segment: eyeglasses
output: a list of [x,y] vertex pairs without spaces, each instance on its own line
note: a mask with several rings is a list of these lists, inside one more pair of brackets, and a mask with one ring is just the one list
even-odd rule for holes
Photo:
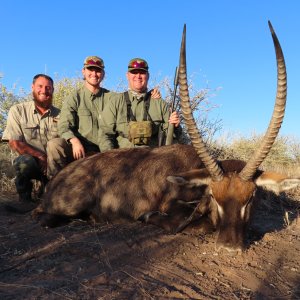
[[145,61],[141,61],[135,60],[137,61],[132,61],[129,65],[128,67],[131,68],[143,68],[148,69],[148,65]]
[[103,66],[101,62],[99,60],[95,61],[91,59],[89,60],[88,60],[84,63],[87,65],[92,65],[97,66],[101,68],[103,68]]

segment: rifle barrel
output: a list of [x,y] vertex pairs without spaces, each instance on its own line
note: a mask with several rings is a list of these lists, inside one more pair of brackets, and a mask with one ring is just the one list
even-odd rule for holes
[[[176,67],[175,71],[174,82],[174,86],[173,97],[171,105],[171,113],[173,113],[175,108],[176,95],[178,83],[178,67]],[[173,140],[174,126],[174,124],[169,124],[168,127],[166,141],[165,145],[171,145]]]

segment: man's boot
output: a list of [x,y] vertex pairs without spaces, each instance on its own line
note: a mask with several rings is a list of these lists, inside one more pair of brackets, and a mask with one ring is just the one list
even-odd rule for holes
[[28,191],[24,192],[20,192],[18,193],[19,195],[19,201],[22,202],[29,203],[33,201],[31,195],[31,190],[30,192]]
[[30,179],[28,179],[23,176],[17,175],[15,179],[16,190],[17,190],[19,197],[19,201],[25,203],[33,202],[32,201],[32,195],[31,197],[32,189],[33,185]]

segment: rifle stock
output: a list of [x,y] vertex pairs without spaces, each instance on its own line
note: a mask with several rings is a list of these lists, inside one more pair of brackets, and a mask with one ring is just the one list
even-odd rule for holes
[[171,145],[173,141],[174,128],[174,124],[169,124],[168,127],[166,139],[166,141],[165,145]]

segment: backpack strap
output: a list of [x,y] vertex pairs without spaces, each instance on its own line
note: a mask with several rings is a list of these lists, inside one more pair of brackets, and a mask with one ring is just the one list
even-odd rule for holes
[[[151,91],[147,92],[143,101],[144,101],[144,112],[143,121],[145,121],[149,119],[152,123],[152,119],[149,113],[149,111],[151,95],[152,90],[149,90]],[[131,107],[131,102],[129,98],[129,93],[127,90],[125,93],[124,91],[124,96],[127,106],[127,120],[128,124],[130,121],[136,121],[136,118],[133,113]]]
[[125,93],[124,91],[124,97],[126,101],[127,105],[127,120],[128,124],[132,119],[132,121],[136,121],[136,119],[134,115],[133,114],[131,107],[131,102],[129,98],[129,94],[127,90]]
[[150,91],[146,93],[144,100],[144,115],[143,120],[145,121],[149,119],[152,123],[153,122],[151,117],[149,113],[149,111],[151,95],[152,90],[150,90]]

